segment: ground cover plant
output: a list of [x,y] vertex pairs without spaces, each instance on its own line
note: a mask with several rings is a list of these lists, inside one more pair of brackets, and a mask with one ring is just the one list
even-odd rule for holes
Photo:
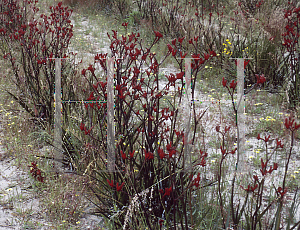
[[[110,53],[94,54],[94,63],[89,63],[72,78],[65,78],[70,84],[65,84],[64,95],[68,99],[86,101],[73,107],[69,104],[64,105],[64,125],[68,133],[63,140],[76,172],[92,182],[83,184],[89,189],[88,199],[98,207],[97,213],[105,218],[109,229],[189,229],[225,229],[229,227],[236,229],[296,229],[299,225],[297,172],[292,163],[298,160],[296,144],[299,126],[297,119],[297,104],[298,80],[297,71],[298,65],[295,61],[297,49],[299,9],[291,3],[286,6],[286,31],[282,38],[285,42],[281,50],[272,47],[267,51],[257,46],[257,40],[233,38],[237,32],[244,34],[261,31],[252,27],[242,29],[239,18],[248,21],[267,4],[261,1],[250,6],[248,1],[242,1],[236,6],[240,13],[234,13],[232,33],[227,33],[221,5],[189,1],[190,6],[182,9],[183,1],[169,1],[150,5],[157,11],[141,12],[144,21],[149,19],[153,34],[146,39],[130,28],[132,14],[123,13],[121,23],[123,28],[108,33]],[[255,142],[253,147],[261,152],[245,161],[241,160],[240,142],[235,137],[240,128],[237,121],[238,111],[235,74],[236,68],[235,61],[228,58],[250,58],[245,60],[246,83],[251,84],[251,88],[246,89],[247,95],[254,97],[251,93],[259,87],[277,85],[282,79],[281,74],[292,73],[288,90],[288,103],[294,111],[283,118],[271,129],[267,129],[274,118],[255,102],[252,106],[257,109],[253,113],[263,112],[265,119],[258,122],[253,137],[263,144]],[[116,172],[107,171],[107,77],[108,67],[106,61],[114,56],[115,88],[115,144]],[[191,98],[198,98],[199,84],[208,76],[217,93],[212,93],[218,102],[212,107],[200,109],[196,102],[191,104],[190,136],[186,135],[184,110],[186,92],[190,90]],[[14,97],[33,117],[37,117],[35,110],[40,100],[34,100],[33,107],[25,106],[20,97],[33,97],[38,85],[28,86],[30,93],[26,94],[22,81],[15,81],[18,91]],[[55,183],[55,174],[44,174],[44,170],[39,168],[33,158],[30,162],[30,172],[37,183]],[[288,59],[279,55],[264,65],[257,57],[254,62],[248,52],[272,52],[277,54],[286,48],[289,53]],[[172,63],[178,71],[164,74],[160,71],[168,63]],[[61,3],[49,9],[61,11],[61,16],[69,11]],[[74,212],[80,204],[66,207],[74,211],[70,218],[76,224],[78,216]],[[55,216],[64,205],[53,205],[51,215]],[[271,61],[277,65],[272,75],[267,73]],[[64,64],[74,73],[77,67],[71,61]],[[247,173],[238,171],[238,166],[244,164],[249,168]],[[54,78],[52,64],[52,83],[47,85],[51,98]],[[5,51],[4,55],[14,69],[14,60]],[[227,95],[229,102],[227,108],[220,100]],[[7,33],[3,28],[4,39],[13,39]],[[188,143],[192,148],[188,152],[191,157],[187,163],[187,153]],[[264,44],[280,38],[263,39]],[[140,10],[147,2],[138,1]],[[214,114],[221,114],[217,120],[212,118]],[[211,118],[213,125],[209,125],[207,115]],[[187,62],[186,57],[192,58],[188,67]],[[21,62],[20,66],[27,70],[25,63]],[[152,13],[162,10],[160,16]],[[187,82],[190,69],[191,82]],[[16,67],[14,77],[19,76]],[[278,128],[285,131],[275,133]],[[196,31],[186,31],[193,27]],[[249,123],[255,123],[250,117]],[[281,87],[287,87],[284,82]]]

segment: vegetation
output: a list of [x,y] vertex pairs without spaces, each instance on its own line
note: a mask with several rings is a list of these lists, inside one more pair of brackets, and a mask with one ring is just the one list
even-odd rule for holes
[[[2,1],[0,19],[2,23],[0,29],[2,62],[8,69],[2,73],[2,99],[3,128],[6,134],[3,138],[3,145],[7,148],[6,156],[15,158],[17,163],[28,171],[32,178],[33,192],[40,197],[50,222],[55,222],[58,229],[80,228],[80,219],[85,209],[86,201],[83,196],[96,206],[96,213],[102,217],[106,229],[293,229],[299,228],[298,168],[299,98],[299,75],[298,52],[300,8],[296,2],[245,0],[235,3],[224,1],[175,1],[137,0],[90,1],[84,8],[81,1],[72,0],[62,3],[50,2],[50,8],[36,1]],[[54,121],[53,116],[55,69],[54,58],[65,58],[62,62],[62,78],[64,166],[70,167],[68,171],[59,173],[54,170],[52,141]],[[241,83],[236,81],[237,71],[240,65],[238,58],[244,58],[245,88],[245,108],[246,142],[240,141],[240,135],[244,132],[238,99],[240,94],[236,91]],[[110,114],[110,87],[114,87],[114,116]],[[115,124],[114,148],[110,144],[108,128]],[[110,159],[113,155],[115,171],[109,170]],[[110,82],[111,68],[114,72],[114,83]],[[188,101],[187,96],[195,100],[192,104]],[[114,65],[110,65],[111,57]],[[114,117],[114,123],[109,118]]]

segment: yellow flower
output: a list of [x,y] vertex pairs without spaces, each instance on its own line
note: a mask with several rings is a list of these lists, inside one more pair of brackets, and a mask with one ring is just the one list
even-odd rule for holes
[[298,171],[294,171],[295,174],[298,174],[300,172]]
[[291,177],[295,179],[295,175],[291,174]]

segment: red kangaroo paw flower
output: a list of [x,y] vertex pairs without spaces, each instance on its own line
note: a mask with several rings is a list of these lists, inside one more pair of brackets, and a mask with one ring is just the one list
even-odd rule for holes
[[226,81],[224,77],[222,79],[222,83],[223,87],[226,87],[227,83],[227,79]]
[[107,179],[108,184],[113,188],[114,188],[114,183],[112,179],[110,183],[109,179]]
[[85,127],[85,126],[82,122],[80,126],[81,131],[83,131]]
[[233,79],[232,82],[230,84],[230,88],[233,88],[233,91],[236,87],[237,83],[236,81],[235,83]]
[[171,190],[172,192],[172,187],[168,188],[165,188],[165,194],[162,196],[170,196]]
[[128,159],[125,153],[123,153],[122,149],[121,151],[121,155],[123,159],[123,160]]
[[161,38],[164,36],[159,32],[157,31],[154,31],[156,38],[160,39]]
[[117,182],[116,187],[117,192],[118,191],[121,191],[122,187],[124,186],[125,182],[124,182],[119,186]]

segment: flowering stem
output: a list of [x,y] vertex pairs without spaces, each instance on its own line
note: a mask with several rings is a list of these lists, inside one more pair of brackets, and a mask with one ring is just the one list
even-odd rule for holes
[[222,169],[222,165],[224,158],[222,155],[221,161],[219,165],[218,181],[218,192],[219,194],[220,206],[221,211],[223,226],[225,230],[225,220],[223,207],[223,203],[221,189],[221,177]]
[[292,150],[294,143],[294,130],[292,131],[291,140],[291,144],[289,153],[287,161],[285,167],[285,172],[283,182],[282,188],[283,186],[283,192],[285,188],[285,183],[287,174],[288,168],[289,163],[292,152]]

